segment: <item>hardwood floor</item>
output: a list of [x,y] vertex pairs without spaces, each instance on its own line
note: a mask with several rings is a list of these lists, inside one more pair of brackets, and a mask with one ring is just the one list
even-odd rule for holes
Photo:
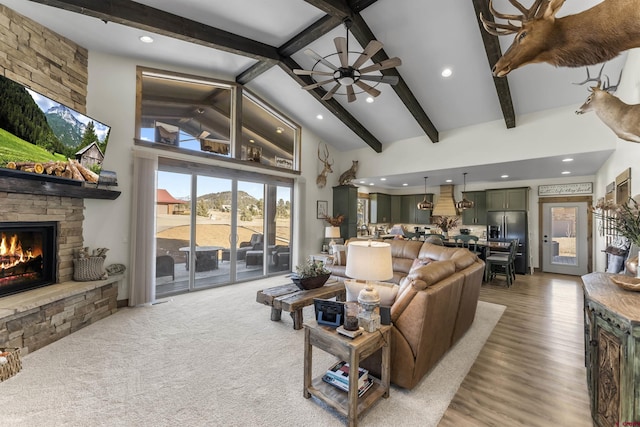
[[541,273],[530,275],[519,275],[510,289],[499,285],[500,281],[495,279],[493,284],[483,284],[480,300],[505,305],[507,308],[440,422],[439,426],[592,426],[584,363],[583,308],[583,296],[580,277]]

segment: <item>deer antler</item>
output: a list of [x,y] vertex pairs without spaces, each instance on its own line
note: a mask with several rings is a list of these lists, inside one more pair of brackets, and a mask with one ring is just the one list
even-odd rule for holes
[[536,0],[529,10],[526,8],[516,0],[508,0],[512,5],[522,12],[522,15],[504,14],[496,11],[493,6],[492,0],[489,0],[489,10],[494,17],[507,20],[507,24],[499,23],[486,19],[481,12],[480,14],[480,18],[485,30],[491,34],[496,36],[512,34],[518,32],[522,27],[511,22],[512,20],[524,23],[537,17],[544,9],[541,5],[548,3],[548,0]]
[[602,90],[611,93],[616,91],[621,79],[622,71],[621,72],[618,81],[615,85],[610,85],[610,81],[608,76],[605,74],[603,79],[602,73],[606,63],[604,63],[600,69],[598,76],[594,78],[590,76],[589,68],[586,66],[587,77],[584,81],[577,83],[572,83],[578,85],[583,85],[589,82],[597,82],[595,87]]

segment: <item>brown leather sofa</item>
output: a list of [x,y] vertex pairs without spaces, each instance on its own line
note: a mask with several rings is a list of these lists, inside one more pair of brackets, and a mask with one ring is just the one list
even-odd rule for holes
[[[391,381],[398,386],[409,389],[415,387],[424,376],[464,334],[472,324],[474,319],[484,272],[484,262],[466,248],[452,248],[416,241],[390,240],[393,261],[394,277],[390,282],[398,283],[400,288],[391,309],[392,330],[391,335]],[[362,366],[378,375],[381,355],[380,350],[362,362]],[[345,280],[344,266],[328,266],[334,279]],[[426,265],[411,268],[416,258],[433,260]]]

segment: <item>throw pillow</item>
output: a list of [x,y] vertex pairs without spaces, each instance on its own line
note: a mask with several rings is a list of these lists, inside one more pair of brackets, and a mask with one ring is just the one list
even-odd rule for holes
[[[374,288],[380,296],[380,306],[392,306],[395,300],[399,289],[397,284],[382,282],[372,282]],[[357,282],[354,280],[345,280],[346,296],[346,301],[357,301],[360,291],[366,287],[366,282]]]
[[410,271],[410,273],[414,270],[426,265],[427,265],[433,261],[435,261],[431,258],[416,258],[413,262]]
[[344,245],[332,245],[332,249],[334,258],[334,265],[342,266],[346,266],[346,246]]

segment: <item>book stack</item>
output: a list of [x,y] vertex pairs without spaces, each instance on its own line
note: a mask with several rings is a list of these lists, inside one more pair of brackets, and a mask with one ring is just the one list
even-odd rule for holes
[[[326,382],[338,388],[343,391],[348,392],[349,386],[349,380],[350,368],[348,363],[344,361],[339,361],[327,370],[322,379]],[[368,377],[368,371],[360,366],[358,372],[358,397],[362,396],[373,384],[373,379]]]

